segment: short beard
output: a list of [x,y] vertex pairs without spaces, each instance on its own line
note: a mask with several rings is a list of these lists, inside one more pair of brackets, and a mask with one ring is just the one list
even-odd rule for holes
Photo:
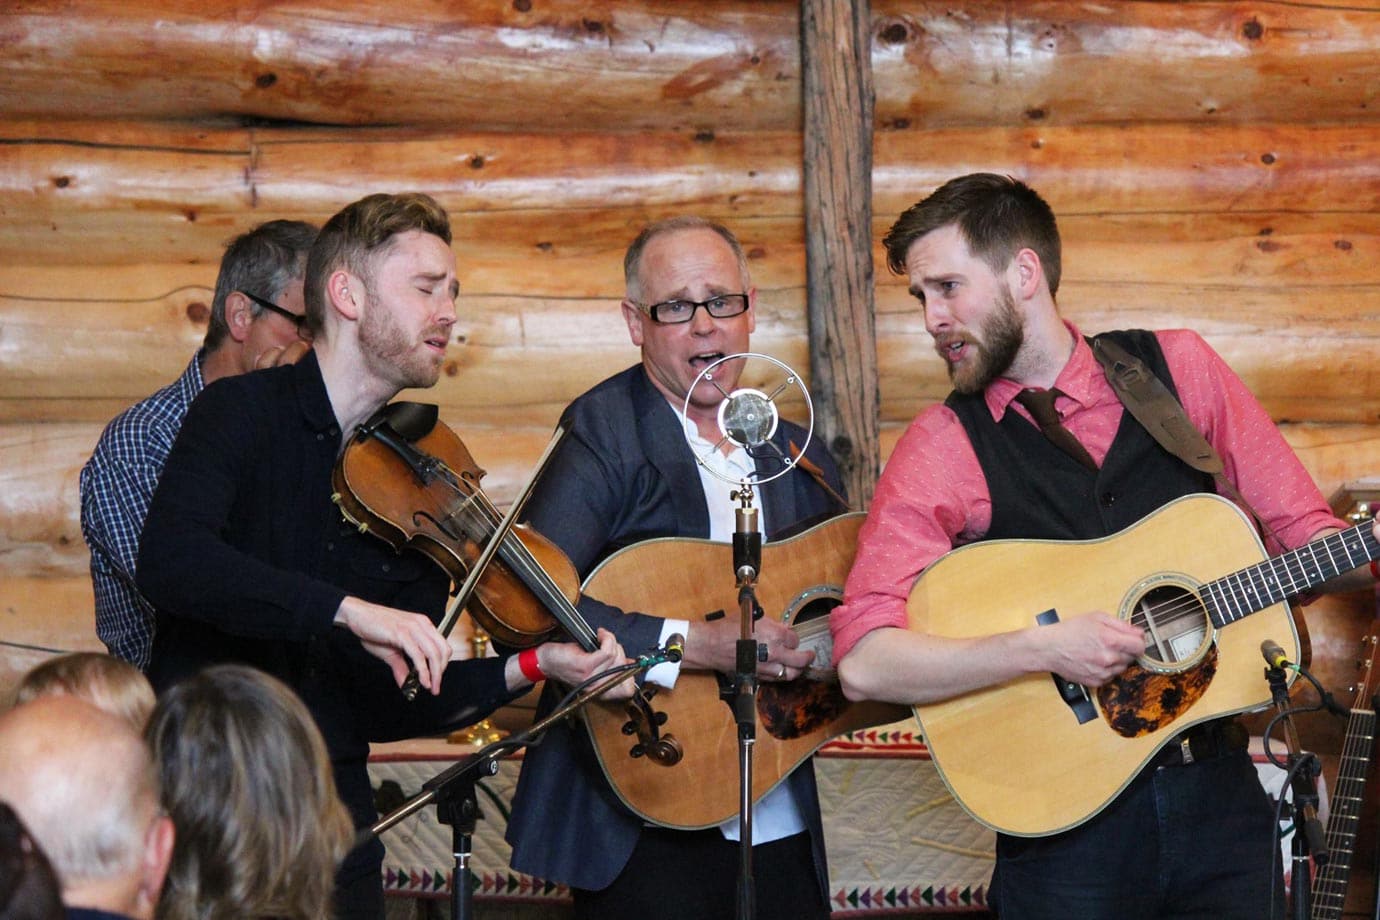
[[978,337],[970,340],[970,347],[976,350],[976,357],[969,368],[961,369],[954,364],[949,364],[949,376],[956,392],[966,395],[974,395],[982,392],[999,377],[1009,370],[1024,341],[1024,330],[1009,287],[1004,287],[995,302],[996,309],[983,323],[978,331]]
[[359,339],[364,358],[371,372],[397,386],[398,390],[409,388],[429,388],[437,383],[440,373],[440,364],[414,352],[414,347],[394,317],[383,309],[382,304],[375,301],[368,305],[360,326]]

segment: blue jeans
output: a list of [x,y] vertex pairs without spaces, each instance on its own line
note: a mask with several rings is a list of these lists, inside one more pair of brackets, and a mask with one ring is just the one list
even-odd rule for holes
[[1146,768],[1102,813],[1077,828],[1049,837],[1021,838],[999,834],[991,897],[1000,920],[1168,920],[1174,918],[1213,920],[1285,920],[1281,861],[1273,808],[1245,751],[1187,765]]

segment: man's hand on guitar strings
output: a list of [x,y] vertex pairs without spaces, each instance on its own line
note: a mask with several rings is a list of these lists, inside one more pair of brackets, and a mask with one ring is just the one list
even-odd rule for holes
[[[754,638],[767,649],[766,657],[758,661],[757,676],[759,680],[777,682],[793,680],[802,675],[814,660],[814,651],[799,649],[799,636],[792,628],[770,617],[764,617],[754,623]],[[692,623],[685,643],[684,666],[732,674],[736,666],[736,643],[740,636],[741,626],[736,616]]]
[[1105,613],[1096,612],[1070,618],[1047,626],[1034,627],[1033,635],[1044,653],[1031,671],[1049,671],[1075,683],[1093,687],[1100,686],[1120,674],[1145,651],[1145,635],[1141,628]]

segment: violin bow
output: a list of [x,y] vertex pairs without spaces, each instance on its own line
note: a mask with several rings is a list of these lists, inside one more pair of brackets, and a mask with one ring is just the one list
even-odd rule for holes
[[503,543],[534,489],[536,484],[555,450],[566,434],[566,430],[558,424],[552,437],[538,461],[535,469],[526,484],[499,523],[489,541],[471,566],[466,579],[448,605],[446,614],[437,628],[444,637],[449,635],[490,562]]

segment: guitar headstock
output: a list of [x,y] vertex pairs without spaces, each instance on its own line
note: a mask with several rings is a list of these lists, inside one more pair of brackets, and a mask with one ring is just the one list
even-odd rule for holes
[[1380,620],[1373,622],[1367,634],[1362,638],[1358,659],[1358,675],[1355,682],[1356,694],[1352,709],[1371,711],[1375,709],[1373,699],[1380,684],[1380,631]]

